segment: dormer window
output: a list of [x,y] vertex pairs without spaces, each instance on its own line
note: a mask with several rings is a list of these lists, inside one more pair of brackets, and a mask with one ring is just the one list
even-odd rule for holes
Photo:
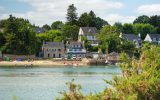
[[91,29],[89,29],[88,32],[91,33]]

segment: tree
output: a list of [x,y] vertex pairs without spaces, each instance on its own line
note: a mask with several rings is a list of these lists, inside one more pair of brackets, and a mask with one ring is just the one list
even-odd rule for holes
[[93,11],[90,11],[89,15],[87,12],[86,14],[86,12],[81,15],[78,21],[79,22],[79,26],[82,27],[96,27],[98,30],[102,28],[103,26],[108,25],[109,25],[107,21],[104,20],[99,17],[96,17],[96,16]]
[[119,34],[120,34],[116,27],[112,26],[107,26],[103,27],[100,31],[100,35],[99,33],[98,38],[100,41],[100,47],[103,52],[105,52],[105,51],[109,53],[114,51],[118,51],[118,45],[120,45],[120,41]]
[[89,26],[94,27],[96,27],[96,17],[95,13],[91,10],[89,13],[89,14],[91,18],[91,20]]
[[61,42],[64,38],[64,37],[61,31],[57,30],[51,30],[47,32],[42,34],[37,34],[37,37],[41,40],[41,44],[43,41],[58,42]]
[[140,35],[142,40],[144,40],[147,34],[155,34],[157,30],[158,29],[153,26],[149,24],[133,24],[133,27],[134,33],[138,35],[139,33]]
[[65,24],[62,28],[62,32],[65,38],[65,40],[78,40],[78,35],[79,27],[75,25],[73,25]]
[[59,29],[60,30],[64,24],[63,23],[62,21],[56,21],[52,23],[51,28],[54,29]]
[[160,16],[156,15],[155,16],[151,16],[150,19],[149,23],[154,26],[157,27],[157,34],[159,34],[160,32]]
[[78,19],[76,11],[78,9],[73,5],[75,4],[71,4],[71,6],[70,4],[67,10],[67,18],[66,16],[67,20],[67,23],[71,25],[77,25],[77,19]]
[[99,31],[103,26],[109,25],[109,23],[108,22],[104,20],[99,17],[97,17],[96,20],[96,27]]
[[78,22],[80,27],[89,27],[90,25],[91,20],[92,20],[90,15],[89,14],[85,12],[86,13],[81,14],[81,16],[79,18]]
[[148,24],[150,20],[150,18],[148,16],[144,15],[140,16],[139,17],[135,19],[133,23],[135,24],[136,23],[144,24]]
[[[120,54],[120,58],[121,64],[120,62],[120,67],[122,71],[122,76],[114,76],[112,81],[105,80],[107,84],[111,85],[112,86],[111,88],[107,87],[106,88],[105,90],[97,94],[94,94],[90,93],[90,94],[85,96],[80,92],[80,88],[76,88],[78,86],[73,83],[69,85],[71,86],[75,88],[73,88],[68,92],[63,92],[62,96],[64,97],[57,100],[159,100],[160,98],[160,73],[160,65],[159,61],[160,57],[160,47],[152,46],[151,45],[150,49],[144,49],[144,52],[143,50],[139,59],[130,58],[126,53],[122,53]],[[71,93],[71,90],[73,90],[75,91]],[[74,98],[76,97],[80,98],[78,99]]]
[[117,22],[112,26],[114,26],[120,31],[118,32],[122,32],[123,27],[122,23],[118,22]]
[[12,16],[11,14],[10,17],[7,19],[5,24],[4,25],[4,30],[3,35],[5,39],[4,38],[4,43],[2,47],[1,46],[1,50],[5,52],[5,53],[18,54],[33,54],[35,53],[36,43],[36,37],[34,32],[33,29],[32,25],[28,22],[30,21],[21,18],[17,18]]
[[133,34],[134,33],[133,26],[132,24],[125,23],[123,26],[122,33],[127,34]]
[[43,24],[43,28],[46,30],[44,31],[47,31],[51,30],[51,27],[48,25],[46,24],[44,26]]

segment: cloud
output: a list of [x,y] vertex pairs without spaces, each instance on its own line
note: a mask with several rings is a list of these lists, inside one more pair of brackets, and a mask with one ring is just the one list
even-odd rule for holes
[[156,15],[160,14],[160,4],[152,4],[150,5],[143,5],[139,6],[137,12],[141,14],[152,15]]
[[[11,13],[15,16],[18,17],[22,17],[28,19],[34,24],[42,26],[42,25],[46,24],[50,24],[54,21],[59,20],[66,21],[66,16],[68,5],[73,4],[77,7],[77,11],[79,15],[84,12],[90,12],[88,11],[93,10],[95,12],[97,16],[104,18],[107,14],[108,13],[114,9],[118,9],[124,7],[123,3],[119,2],[114,2],[110,0],[17,0],[18,2],[22,2],[30,5],[31,7],[32,5],[33,10],[23,13]],[[6,14],[3,14],[3,16],[6,16]],[[2,17],[1,15],[0,17]]]
[[112,25],[116,22],[120,22],[124,24],[125,23],[131,23],[137,18],[134,16],[124,16],[117,14],[110,14],[106,16],[108,17],[104,18]]

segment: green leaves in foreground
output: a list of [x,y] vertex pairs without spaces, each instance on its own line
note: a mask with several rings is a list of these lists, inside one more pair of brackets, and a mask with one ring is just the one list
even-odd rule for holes
[[121,54],[121,62],[120,66],[122,70],[122,76],[115,76],[112,81],[107,81],[106,79],[106,83],[111,85],[113,87],[111,88],[107,88],[103,91],[97,94],[93,94],[91,93],[88,95],[84,96],[80,91],[81,88],[77,88],[78,86],[79,85],[75,85],[73,81],[69,83],[69,92],[63,92],[62,94],[62,98],[57,100],[160,100],[160,54],[160,47],[152,46],[151,45],[150,49],[143,49],[143,50],[139,59],[135,59],[131,58],[124,53]]

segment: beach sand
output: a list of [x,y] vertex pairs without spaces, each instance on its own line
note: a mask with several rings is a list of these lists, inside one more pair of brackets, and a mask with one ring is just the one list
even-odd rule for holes
[[95,65],[99,63],[99,62],[101,63],[102,61],[97,62],[97,60],[87,59],[83,59],[80,61],[74,61],[76,60],[71,61],[67,61],[61,60],[57,61],[47,60],[38,60],[27,62],[29,61],[1,61],[0,63],[0,67],[15,67],[24,66],[28,67],[27,66],[46,67],[51,66],[49,67],[62,66],[80,66]]

